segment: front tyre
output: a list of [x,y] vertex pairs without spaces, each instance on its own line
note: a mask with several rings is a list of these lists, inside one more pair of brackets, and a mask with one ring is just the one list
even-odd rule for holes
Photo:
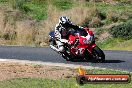
[[69,57],[65,54],[63,52],[62,56],[66,61],[70,61]]
[[101,62],[101,63],[105,61],[105,55],[103,51],[97,46],[93,48],[93,58],[94,62]]
[[66,52],[64,53],[62,53],[62,57],[67,61],[74,61],[74,58]]

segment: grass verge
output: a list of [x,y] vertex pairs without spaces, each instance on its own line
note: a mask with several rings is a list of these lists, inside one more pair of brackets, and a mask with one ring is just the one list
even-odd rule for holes
[[[132,82],[131,82],[127,84],[86,84],[82,86],[78,85],[76,82],[75,78],[67,78],[52,80],[54,79],[49,79],[33,78],[19,78],[15,79],[3,81],[0,82],[0,88],[107,88],[105,87],[110,88],[119,88],[117,87],[124,88],[131,88],[132,84]],[[129,72],[124,72],[112,70],[104,69],[90,69],[86,71],[90,74],[129,74]]]
[[128,40],[124,40],[119,38],[109,38],[109,39],[102,41],[97,42],[97,45],[101,48],[105,50],[123,50],[132,51],[132,44],[131,46],[132,42],[132,39]]

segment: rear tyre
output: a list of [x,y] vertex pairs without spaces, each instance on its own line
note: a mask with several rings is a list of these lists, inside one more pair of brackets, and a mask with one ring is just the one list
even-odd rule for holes
[[93,48],[93,62],[100,62],[101,63],[105,61],[105,55],[103,51],[97,46]]

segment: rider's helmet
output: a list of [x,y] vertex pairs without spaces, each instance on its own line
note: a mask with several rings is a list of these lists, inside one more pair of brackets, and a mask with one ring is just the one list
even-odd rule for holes
[[60,24],[64,27],[67,28],[68,25],[72,23],[71,22],[68,17],[64,16],[62,16],[61,18],[60,16],[59,23]]
[[68,17],[64,16],[62,16],[61,18],[60,16],[59,23],[62,27],[61,30],[63,36],[66,36],[68,32],[69,28],[69,24],[71,24],[71,22]]

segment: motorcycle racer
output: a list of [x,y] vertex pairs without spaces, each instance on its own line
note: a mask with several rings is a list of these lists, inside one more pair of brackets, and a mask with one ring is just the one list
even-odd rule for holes
[[[64,16],[60,17],[58,25],[57,23],[56,26],[54,30],[55,30],[55,34],[54,32],[55,35],[57,47],[59,51],[60,52],[64,53],[65,51],[64,47],[64,43],[68,43],[68,39],[67,41],[69,31],[70,29],[77,30],[90,30],[88,28],[84,28],[76,25],[72,23],[68,17]],[[94,40],[93,39],[94,36],[92,31],[88,31],[90,32],[86,35],[88,36],[84,36],[88,38],[89,38],[87,42],[89,43]]]

